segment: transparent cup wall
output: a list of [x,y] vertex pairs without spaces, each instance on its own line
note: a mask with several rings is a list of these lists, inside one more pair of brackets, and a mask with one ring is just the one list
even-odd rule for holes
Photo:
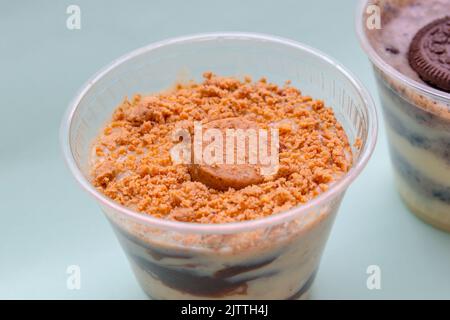
[[[153,226],[145,221],[130,216],[111,206],[107,200],[98,199],[129,259],[137,279],[144,290],[150,297],[155,299],[200,298],[296,299],[305,297],[319,265],[320,258],[345,189],[341,188],[324,202],[281,223],[261,226],[257,225],[244,232],[223,231],[205,232],[193,232]],[[338,67],[308,51],[278,42],[244,36],[209,36],[202,39],[188,39],[163,45],[156,48],[140,50],[99,78],[82,95],[71,121],[69,144],[76,163],[85,177],[89,179],[89,159],[91,142],[125,96],[131,96],[135,93],[152,93],[172,86],[176,81],[193,79],[200,80],[203,72],[212,71],[220,75],[241,77],[249,75],[256,79],[266,76],[270,81],[282,84],[288,79],[305,94],[322,99],[335,110],[337,118],[343,125],[352,145],[358,138],[362,139],[361,149],[354,149],[354,162],[358,162],[362,154],[375,139],[369,132],[376,132],[367,103],[357,86],[346,77]]]
[[390,154],[397,186],[402,199],[411,211],[427,222],[437,227],[450,231],[450,111],[445,117],[424,108],[424,104],[437,106],[442,105],[450,109],[450,100],[441,100],[416,92],[392,79],[386,74],[375,67],[379,93],[382,104],[385,123],[390,150]]
[[[374,4],[379,6],[382,24],[392,17],[392,13],[399,11],[398,7],[417,2],[412,0],[372,0],[361,2],[356,18],[357,30],[362,45],[372,62],[382,106],[394,175],[399,192],[403,200],[410,210],[423,220],[439,228],[450,231],[450,94],[435,90],[425,85],[420,88],[410,79],[391,68],[380,58],[368,39],[380,31],[376,29],[368,30],[366,26],[367,15],[365,11],[368,6]],[[431,4],[432,0],[422,1],[423,5]]]
[[307,213],[301,218],[289,222],[249,231],[222,235],[216,234],[181,233],[143,226],[138,223],[132,222],[104,208],[129,259],[136,276],[144,291],[153,299],[243,299],[291,299],[306,298],[318,267],[321,255],[342,196],[338,195],[335,199],[320,208]]

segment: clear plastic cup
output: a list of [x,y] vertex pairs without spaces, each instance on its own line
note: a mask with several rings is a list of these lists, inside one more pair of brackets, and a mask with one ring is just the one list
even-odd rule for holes
[[[293,41],[263,35],[240,33],[222,33],[189,36],[156,43],[132,52],[117,60],[99,72],[84,86],[71,103],[62,125],[62,145],[68,165],[81,186],[97,200],[114,229],[127,255],[139,283],[148,296],[155,299],[295,299],[305,297],[317,271],[320,258],[340,203],[347,188],[367,163],[374,148],[377,132],[377,116],[372,99],[362,85],[339,64],[317,51]],[[164,220],[132,211],[106,197],[92,186],[89,175],[89,160],[91,143],[122,99],[135,93],[150,93],[168,88],[181,79],[200,79],[203,72],[208,70],[220,75],[264,77],[281,84],[288,79],[304,93],[323,100],[333,108],[352,143],[361,138],[361,148],[354,148],[354,163],[347,175],[335,183],[325,192],[306,204],[263,219],[227,224],[199,224]]]
[[[404,75],[395,69],[380,57],[370,40],[380,29],[369,30],[366,26],[366,8],[370,5],[379,5],[383,25],[392,16],[386,11],[393,12],[412,2],[411,0],[402,1],[394,0],[382,1],[376,0],[360,1],[356,15],[356,29],[361,44],[372,63],[374,72],[383,109],[384,118],[397,187],[404,202],[410,210],[420,218],[434,226],[445,230],[450,231],[450,94],[437,90]],[[422,5],[431,5],[432,0],[425,0]]]

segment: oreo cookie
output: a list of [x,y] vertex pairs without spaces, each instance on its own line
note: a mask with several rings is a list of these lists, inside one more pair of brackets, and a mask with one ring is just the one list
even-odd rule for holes
[[432,22],[420,29],[414,37],[410,45],[408,58],[411,66],[425,82],[431,86],[450,93],[450,16],[445,17]]

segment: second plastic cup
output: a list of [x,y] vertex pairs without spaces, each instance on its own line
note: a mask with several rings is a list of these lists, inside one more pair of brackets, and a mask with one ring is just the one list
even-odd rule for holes
[[[450,231],[450,94],[432,88],[409,78],[396,70],[381,58],[369,40],[369,36],[382,31],[375,29],[369,31],[366,27],[366,8],[373,4],[380,6],[381,18],[386,10],[393,11],[400,11],[402,6],[407,6],[412,1],[361,1],[356,17],[356,28],[362,46],[368,55],[372,63],[383,108],[385,123],[390,149],[390,154],[398,189],[403,200],[412,212],[425,221],[439,228]],[[428,5],[433,0],[426,0],[423,5]],[[389,13],[384,16],[388,19]]]
[[[140,285],[152,299],[295,299],[305,297],[312,283],[335,216],[346,189],[366,165],[375,145],[377,130],[376,112],[370,95],[342,66],[317,51],[292,41],[263,35],[236,33],[198,35],[159,42],[135,51],[114,62],[91,79],[72,102],[62,127],[62,142],[66,159],[73,173],[83,188],[96,198],[112,225],[128,257]],[[282,213],[258,220],[228,224],[206,225],[163,220],[135,212],[112,201],[96,190],[89,181],[89,166],[90,144],[122,98],[137,93],[156,92],[167,88],[180,79],[199,79],[204,71],[212,71],[220,75],[266,77],[271,81],[281,83],[288,79],[304,93],[323,100],[334,109],[337,118],[342,123],[351,143],[361,138],[362,145],[354,150],[354,163],[347,175],[331,186],[329,190],[308,203]]]

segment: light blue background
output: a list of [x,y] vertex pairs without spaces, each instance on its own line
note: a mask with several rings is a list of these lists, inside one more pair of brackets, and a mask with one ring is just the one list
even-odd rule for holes
[[[237,1],[155,1],[1,1],[0,5],[0,236],[0,298],[145,298],[132,274],[127,261],[106,220],[93,200],[79,188],[63,163],[58,138],[60,121],[68,103],[82,83],[100,68],[128,51],[165,38],[192,33],[218,31],[249,31],[267,33],[294,39],[322,50],[341,62],[360,78],[378,100],[375,84],[368,61],[358,45],[353,28],[354,0]],[[368,167],[348,191],[330,237],[312,293],[313,298],[445,298],[450,299],[450,235],[434,229],[418,220],[405,209],[394,188],[382,121],[378,146]],[[82,12],[82,29],[75,31],[66,30],[66,6],[78,3]],[[66,288],[66,267],[73,264],[80,265],[82,274],[81,291],[71,291]],[[374,263],[382,269],[382,289],[371,291],[366,288],[366,268]]]

